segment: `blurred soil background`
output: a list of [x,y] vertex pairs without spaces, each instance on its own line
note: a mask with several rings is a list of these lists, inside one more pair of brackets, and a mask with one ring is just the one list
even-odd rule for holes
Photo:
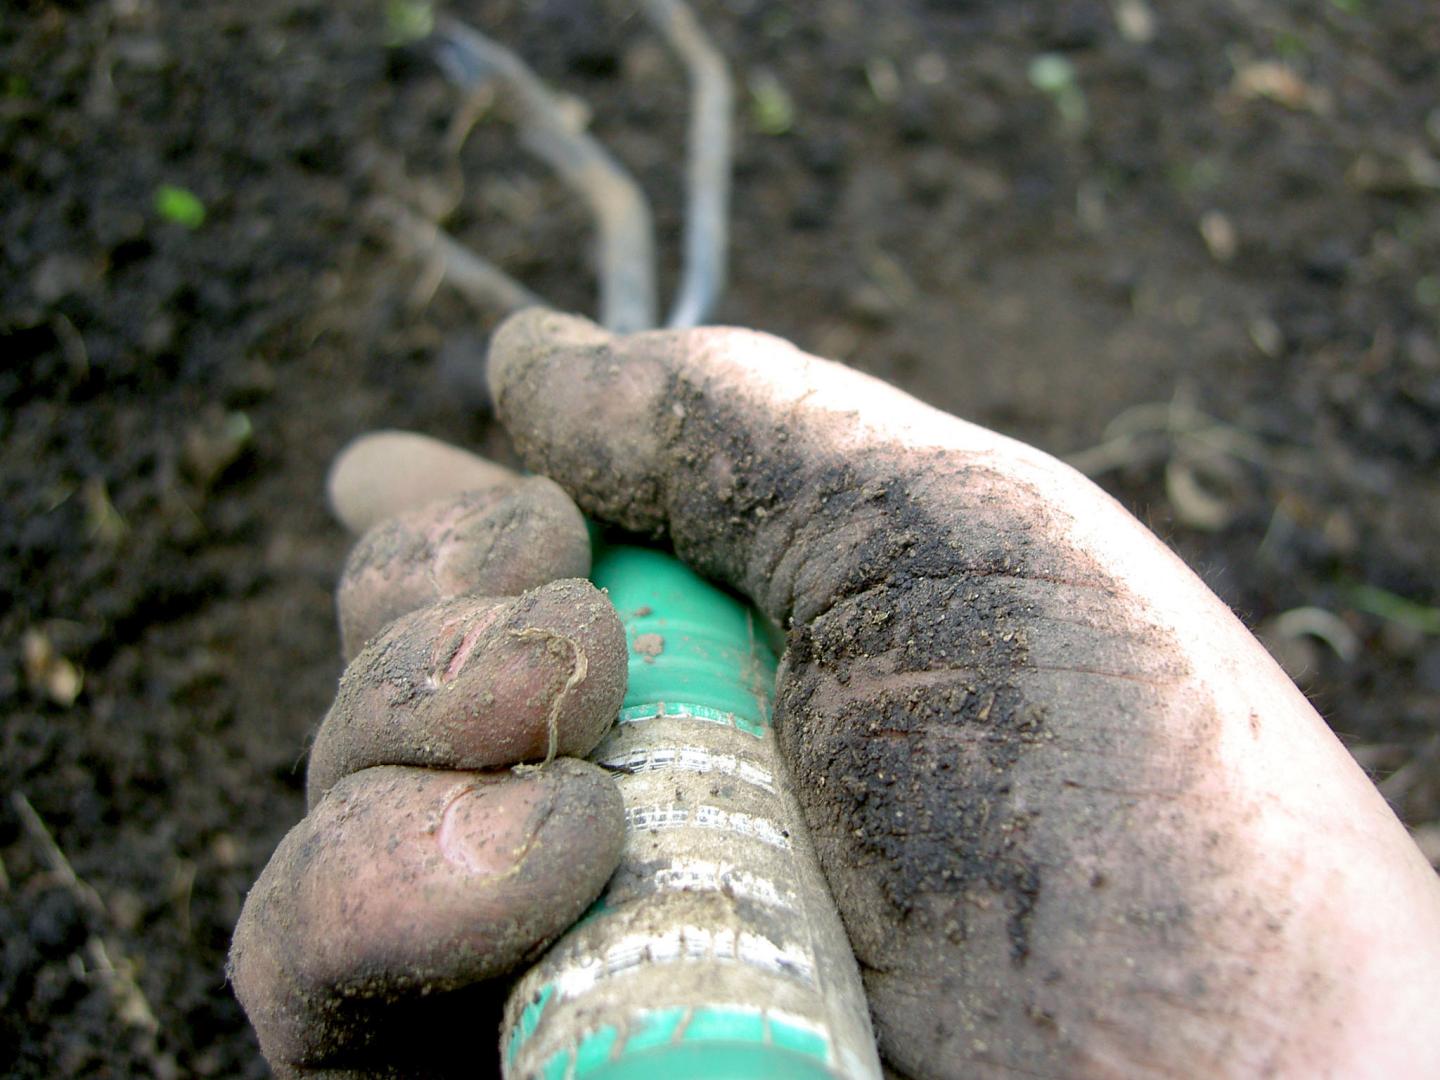
[[[228,938],[247,887],[302,807],[303,752],[341,669],[330,594],[348,542],[321,501],[326,463],[356,433],[396,425],[497,448],[473,376],[494,318],[470,309],[395,240],[379,207],[388,199],[434,218],[561,307],[594,309],[584,211],[480,109],[457,151],[457,98],[417,51],[386,47],[408,8],[330,0],[11,0],[0,12],[0,879],[0,1067],[18,1076],[260,1076],[265,1069],[222,973]],[[772,331],[894,381],[927,401],[1071,458],[1178,550],[1273,648],[1437,860],[1440,856],[1440,25],[1432,0],[907,0],[903,2],[704,0],[696,5],[741,82],[732,282],[720,318]],[[628,5],[586,0],[455,0],[450,9],[522,50],[546,77],[593,108],[593,126],[650,190],[671,269],[677,240],[686,94],[677,66]]]

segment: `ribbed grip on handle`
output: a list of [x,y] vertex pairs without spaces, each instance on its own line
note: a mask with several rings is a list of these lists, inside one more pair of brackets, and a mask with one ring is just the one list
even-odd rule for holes
[[614,772],[624,797],[627,835],[623,861],[598,902],[519,982],[507,1006],[501,1053],[508,1078],[775,1078],[878,1077],[880,1073],[858,971],[803,826],[770,726],[775,660],[750,610],[667,555],[641,548],[609,547],[598,553],[592,579],[608,591],[627,630],[630,682],[617,725],[591,758]]

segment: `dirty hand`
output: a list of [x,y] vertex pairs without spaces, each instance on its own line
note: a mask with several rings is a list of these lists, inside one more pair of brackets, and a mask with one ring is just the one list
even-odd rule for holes
[[[499,412],[530,468],[554,479],[592,516],[669,539],[682,559],[743,592],[788,635],[777,691],[777,727],[817,849],[858,957],[886,1063],[909,1076],[1417,1074],[1440,1068],[1440,1029],[1431,1019],[1440,984],[1440,884],[1383,801],[1308,704],[1225,607],[1156,539],[1088,481],[1044,454],[927,408],[893,389],[761,334],[715,328],[613,337],[583,320],[534,310],[510,319],[495,337],[490,374]],[[424,993],[464,986],[504,970],[563,927],[599,889],[618,846],[619,810],[603,779],[576,762],[517,776],[480,771],[556,753],[583,755],[615,708],[625,658],[613,615],[584,585],[563,580],[508,602],[445,596],[506,593],[585,572],[577,516],[546,480],[476,484],[483,464],[431,443],[389,444],[389,458],[428,471],[426,497],[478,486],[489,491],[429,507],[362,541],[342,587],[342,617],[351,647],[404,611],[353,662],[311,758],[312,814],[287,838],[251,896],[235,939],[234,980],[272,1062],[308,1065],[399,1061],[372,1016],[400,1017],[413,1037],[481,1046],[494,1036]],[[350,521],[372,520],[421,498],[413,484],[371,475],[368,500],[340,507]],[[481,731],[455,724],[455,700],[482,716]]]

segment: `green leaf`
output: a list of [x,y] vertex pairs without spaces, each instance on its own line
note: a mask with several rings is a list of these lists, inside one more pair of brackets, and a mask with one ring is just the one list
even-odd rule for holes
[[392,47],[404,46],[427,37],[434,29],[434,13],[430,0],[389,0],[386,7],[387,44]]
[[1425,634],[1440,634],[1440,609],[1423,604],[1372,585],[1363,584],[1353,586],[1345,590],[1345,599],[1356,609],[1396,623]]
[[206,211],[204,204],[194,193],[182,187],[163,183],[156,191],[154,201],[155,210],[164,219],[192,230],[197,228],[205,221]]
[[1043,54],[1032,59],[1027,72],[1028,78],[1033,86],[1045,93],[1055,96],[1071,91],[1077,86],[1077,77],[1073,64],[1065,57],[1055,54]]
[[796,112],[794,102],[786,89],[771,72],[762,71],[755,74],[750,81],[751,107],[751,118],[756,130],[765,135],[776,136],[786,134],[794,125]]

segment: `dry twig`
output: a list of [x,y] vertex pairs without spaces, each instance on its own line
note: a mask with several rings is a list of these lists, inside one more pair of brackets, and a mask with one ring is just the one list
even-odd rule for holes
[[[134,979],[135,966],[114,940],[93,932],[85,943],[84,951],[92,968],[98,973],[121,1022],[127,1026],[139,1029],[151,1041],[160,1029],[155,1014],[143,991]],[[12,792],[11,802],[32,842],[36,844],[51,874],[70,891],[78,904],[96,919],[109,922],[109,913],[98,891],[78,875],[39,814],[22,791]]]

